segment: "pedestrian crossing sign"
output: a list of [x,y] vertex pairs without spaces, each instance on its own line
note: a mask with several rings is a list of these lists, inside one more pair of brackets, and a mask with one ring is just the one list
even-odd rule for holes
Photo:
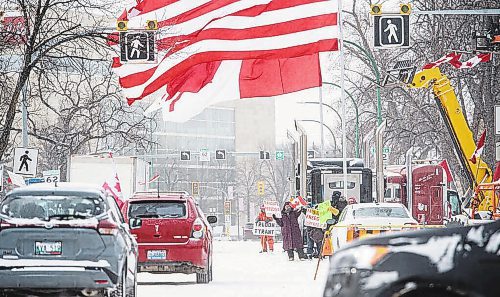
[[13,169],[14,173],[28,177],[32,177],[36,176],[37,171],[38,153],[38,149],[18,147],[14,149],[14,154]]

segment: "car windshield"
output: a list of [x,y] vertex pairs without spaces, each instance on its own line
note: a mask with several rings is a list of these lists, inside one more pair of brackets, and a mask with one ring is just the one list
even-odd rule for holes
[[353,217],[356,218],[387,218],[385,217],[392,218],[409,218],[408,213],[401,207],[364,207],[353,210]]
[[163,202],[138,202],[130,204],[129,213],[129,217],[146,218],[180,218],[186,216],[186,202],[170,201],[165,201]]
[[12,218],[31,219],[49,220],[54,219],[62,220],[79,219],[84,219],[98,216],[106,211],[106,207],[101,197],[64,196],[49,195],[43,196],[19,196],[7,197],[0,205],[0,213],[5,216]]

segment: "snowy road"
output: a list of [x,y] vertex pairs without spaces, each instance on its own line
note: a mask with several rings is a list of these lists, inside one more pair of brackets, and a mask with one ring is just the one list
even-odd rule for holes
[[218,241],[214,243],[214,281],[208,284],[196,284],[194,275],[183,275],[179,274],[165,275],[156,275],[145,273],[139,274],[138,297],[169,296],[182,296],[189,297],[193,296],[214,297],[236,296],[241,297],[254,296],[265,297],[276,297],[280,296],[295,297],[318,297],[322,295],[328,264],[328,260],[321,261],[320,268],[317,280],[312,280],[318,259],[302,261],[296,260],[292,262],[288,261],[286,253],[282,252],[282,243],[276,243],[276,251],[271,254],[258,254],[260,247],[259,242],[239,242]]

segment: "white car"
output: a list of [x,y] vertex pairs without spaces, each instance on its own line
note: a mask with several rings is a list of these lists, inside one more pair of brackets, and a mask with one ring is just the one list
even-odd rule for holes
[[[411,216],[407,208],[403,205],[399,203],[362,203],[349,205],[344,209],[339,218],[339,222],[333,227],[332,234],[332,243],[335,250],[347,244],[349,240],[360,236],[360,232],[377,234],[386,231],[399,231],[407,227],[409,228],[418,226],[418,222]],[[350,238],[348,240],[348,234]]]

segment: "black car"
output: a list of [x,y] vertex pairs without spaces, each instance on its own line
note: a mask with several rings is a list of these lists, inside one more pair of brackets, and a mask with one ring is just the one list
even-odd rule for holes
[[124,221],[115,200],[97,188],[66,183],[35,185],[13,190],[0,202],[0,296],[25,296],[61,293],[88,296],[135,297],[137,284],[136,276],[137,254],[137,244]]
[[500,220],[491,223],[473,226],[394,233],[390,235],[380,236],[358,241],[336,252],[332,257],[327,281],[324,292],[324,297],[352,297],[356,296],[385,297],[393,296],[406,297],[424,296],[429,297],[454,297],[463,296],[486,297],[500,296],[496,288],[500,269]]

